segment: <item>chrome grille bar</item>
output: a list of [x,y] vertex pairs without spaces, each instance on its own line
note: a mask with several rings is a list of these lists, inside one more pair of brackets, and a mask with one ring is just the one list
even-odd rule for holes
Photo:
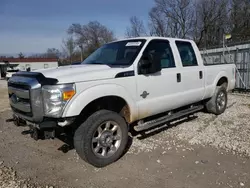
[[15,94],[17,97],[25,99],[29,99],[30,97],[29,90],[17,88],[15,88],[11,86],[8,87],[9,93],[11,95]]

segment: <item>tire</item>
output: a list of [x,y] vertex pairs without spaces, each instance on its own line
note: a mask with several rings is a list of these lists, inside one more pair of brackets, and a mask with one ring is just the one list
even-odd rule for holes
[[[74,135],[74,144],[76,151],[81,158],[88,163],[96,167],[104,167],[118,160],[122,156],[125,149],[127,145],[128,139],[128,127],[126,121],[118,114],[114,112],[106,110],[100,110],[91,115],[88,119],[79,126]],[[106,156],[104,155],[106,150]]]
[[205,107],[208,112],[213,114],[218,115],[222,114],[226,110],[228,98],[227,94],[227,90],[226,87],[222,86],[218,86],[217,85],[216,90],[212,98],[207,102],[206,101]]

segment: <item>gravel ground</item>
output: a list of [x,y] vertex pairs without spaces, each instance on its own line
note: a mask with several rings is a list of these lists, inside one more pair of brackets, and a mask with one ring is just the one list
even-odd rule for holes
[[8,102],[9,104],[7,93],[7,88],[6,90],[7,84],[8,83],[4,80],[0,80],[0,97],[1,95],[0,100],[0,112],[3,112],[10,109],[9,105]]
[[13,168],[4,166],[3,163],[3,161],[0,161],[0,188],[43,188],[41,187],[48,188],[53,188],[53,186],[43,186],[36,184],[30,183],[29,181],[31,180],[27,179],[21,179],[21,178],[17,176],[16,172]]
[[[36,188],[43,188],[41,187],[49,188],[53,188],[53,186],[49,186],[49,185],[42,186],[37,184],[32,183],[31,184],[29,179],[23,179],[19,177],[18,177],[16,172],[12,167],[8,167],[4,165],[4,161],[1,161],[0,159],[0,188]],[[7,85],[5,80],[0,80],[0,95],[4,97],[1,97],[0,100],[0,105],[1,103],[0,113],[10,109],[8,102],[6,86]]]
[[218,149],[222,149],[228,152],[236,153],[245,156],[250,157],[250,101],[250,97],[245,95],[241,96],[230,94],[229,96],[228,107],[223,115],[217,116],[201,112],[196,114],[193,120],[186,121],[182,120],[174,122],[162,128],[153,130],[153,131],[159,132],[158,135],[161,139],[150,138],[145,141],[136,140],[133,145],[134,147],[133,149],[137,148],[140,151],[152,151],[158,147],[163,147],[167,149],[170,142],[174,142],[174,140],[182,141],[187,142],[192,145],[212,146]]
[[[97,169],[90,166],[81,160],[73,149],[64,154],[56,149],[63,144],[57,140],[41,141],[36,142],[30,138],[19,133],[24,129],[15,127],[10,123],[5,123],[5,119],[11,116],[7,98],[6,84],[0,82],[0,94],[5,96],[0,99],[0,188],[47,187],[50,185],[61,187],[81,187],[85,184],[85,187],[124,187],[128,186],[137,187],[187,187],[198,188],[202,187],[206,188],[211,187],[250,187],[249,176],[250,178],[250,122],[250,97],[230,94],[226,112],[219,116],[203,113],[198,113],[190,120],[184,119],[150,131],[142,135],[135,136],[127,153],[124,157],[109,167],[102,169]],[[46,161],[46,166],[42,163]]]
[[167,134],[173,134],[179,139],[183,140],[187,140],[191,144],[195,144],[210,145],[220,149],[224,149],[236,153],[250,157],[250,112],[250,98],[245,96],[245,97],[234,96],[230,95],[229,98],[229,103],[228,108],[225,113],[217,117],[209,114],[202,113],[198,114],[197,121],[186,123],[186,126],[178,126]]

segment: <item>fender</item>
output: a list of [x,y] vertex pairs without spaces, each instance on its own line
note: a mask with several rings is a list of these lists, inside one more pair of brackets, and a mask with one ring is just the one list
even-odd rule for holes
[[88,88],[84,90],[80,93],[73,97],[71,101],[67,104],[62,117],[67,117],[78,116],[85,107],[91,102],[99,98],[107,96],[115,96],[120,97],[124,99],[128,105],[130,110],[130,117],[131,121],[134,121],[138,115],[138,111],[137,106],[135,102],[125,89],[125,88],[119,85],[115,84],[99,84],[101,85],[96,85],[92,87]]
[[218,82],[222,77],[226,77],[229,83],[229,78],[227,72],[226,71],[222,71],[220,72],[219,73],[216,77],[213,84],[214,88],[214,92],[216,87],[216,86]]
[[[228,76],[227,72],[225,71],[220,71],[216,77],[215,78],[212,84],[207,86],[206,91],[205,98],[210,97],[212,97],[213,96],[216,89],[216,86],[218,82],[222,77],[227,77],[225,78],[229,79]],[[228,81],[229,83],[229,80]]]

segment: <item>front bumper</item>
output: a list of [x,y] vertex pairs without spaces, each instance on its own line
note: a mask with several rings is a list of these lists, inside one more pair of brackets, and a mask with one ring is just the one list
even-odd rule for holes
[[61,119],[53,118],[49,118],[44,116],[44,109],[42,93],[42,86],[47,85],[53,85],[59,82],[55,79],[43,77],[45,76],[40,73],[30,72],[18,72],[9,79],[8,84],[9,102],[13,112],[13,117],[12,121],[18,126],[27,126],[31,129],[28,131],[23,131],[36,136],[34,136],[37,140],[40,132],[45,138],[51,138],[55,136],[55,131],[73,123],[75,117]]
[[28,126],[32,128],[36,128],[40,130],[50,129],[54,129],[58,128],[57,123],[57,121],[56,120],[48,119],[44,121],[39,123],[35,123],[27,120],[18,115],[19,114],[14,113],[13,116],[13,120],[15,125],[20,126]]
[[26,130],[21,133],[24,135],[30,134],[30,136],[36,140],[41,139],[52,139],[56,137],[56,131],[60,129],[59,128],[56,121],[50,120],[44,121],[40,123],[34,123],[21,118],[17,114],[13,114],[13,119],[7,121],[13,121],[16,126],[25,126],[29,127],[29,130]]

